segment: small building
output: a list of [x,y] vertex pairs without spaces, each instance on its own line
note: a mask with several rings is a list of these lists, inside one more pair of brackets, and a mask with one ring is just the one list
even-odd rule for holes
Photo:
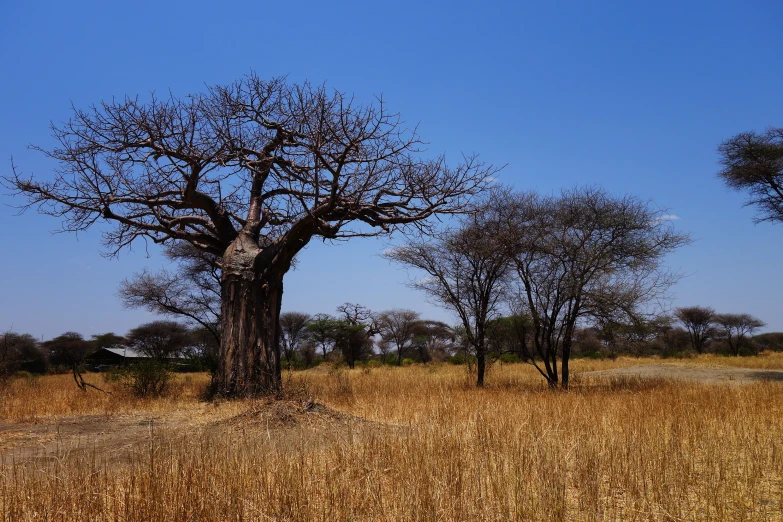
[[[86,357],[84,364],[89,371],[94,371],[98,372],[129,365],[138,362],[152,359],[150,356],[132,348],[120,346],[108,348],[101,348]],[[193,371],[192,366],[184,355],[179,354],[167,359],[167,362],[171,364],[176,371]]]
[[104,369],[128,365],[141,360],[149,359],[150,357],[134,349],[120,346],[121,347],[101,348],[89,355],[85,359],[85,365],[89,370],[96,371],[100,371]]

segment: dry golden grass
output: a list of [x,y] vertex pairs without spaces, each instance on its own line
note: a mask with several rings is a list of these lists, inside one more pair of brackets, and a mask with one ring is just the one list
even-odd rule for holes
[[764,351],[759,356],[751,357],[731,357],[706,354],[698,356],[695,361],[702,364],[710,364],[720,366],[724,366],[771,370],[779,370],[783,369],[783,352],[778,352]]
[[70,374],[40,377],[18,378],[5,385],[0,383],[0,420],[20,422],[38,422],[50,417],[97,414],[106,415],[136,411],[173,411],[186,404],[191,403],[198,399],[209,380],[208,374],[197,374],[177,375],[172,396],[162,399],[138,399],[133,397],[117,384],[105,381],[102,374],[85,374],[86,381],[108,391],[110,395],[91,390],[86,393],[81,391],[75,384]]
[[[485,390],[474,389],[464,367],[440,366],[338,370],[320,368],[291,375],[288,388],[300,392],[285,404],[248,400],[215,406],[197,402],[197,382],[205,377],[192,378],[178,399],[145,402],[81,392],[61,377],[45,377],[38,385],[6,391],[0,413],[5,419],[36,419],[40,424],[50,415],[92,415],[110,420],[128,411],[183,418],[183,424],[150,431],[122,450],[110,450],[94,441],[57,449],[47,458],[0,458],[0,511],[7,520],[659,520],[783,521],[783,382],[762,382],[740,386],[626,378],[580,381],[570,393],[549,392],[529,365],[493,366]],[[575,361],[576,373],[649,363],[654,360],[622,359],[615,361]],[[330,409],[311,413],[308,394]],[[742,358],[746,365],[769,369],[761,359]],[[695,358],[687,364],[719,364],[708,358]],[[204,422],[192,422],[197,412]]]

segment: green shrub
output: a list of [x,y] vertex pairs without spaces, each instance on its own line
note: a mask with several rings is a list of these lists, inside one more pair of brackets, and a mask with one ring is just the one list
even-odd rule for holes
[[605,357],[602,353],[596,350],[583,350],[579,355],[579,357],[595,360],[599,360]]
[[101,373],[104,382],[109,383],[117,383],[122,381],[126,373],[126,369],[117,367],[114,367],[102,372]]
[[416,363],[415,362],[413,359],[408,358],[404,358],[402,361],[402,365],[405,366],[410,366]]
[[455,365],[461,365],[468,364],[468,362],[474,359],[473,357],[465,354],[456,354],[448,359],[448,362]]
[[138,397],[159,397],[167,395],[170,391],[173,377],[173,373],[168,364],[162,362],[150,360],[135,363],[127,367],[117,370],[115,378],[133,394]]
[[664,359],[668,358],[683,359],[691,358],[695,355],[689,351],[676,350],[670,349],[665,349],[660,353],[660,357]]
[[503,353],[499,358],[500,362],[507,364],[518,363],[522,362],[520,358],[517,354],[511,353]]
[[33,381],[36,377],[34,375],[27,371],[18,371],[14,373],[14,377],[21,379],[23,379],[29,382]]
[[752,342],[758,345],[758,349],[762,350],[783,351],[783,332],[771,332],[757,335],[752,338]]

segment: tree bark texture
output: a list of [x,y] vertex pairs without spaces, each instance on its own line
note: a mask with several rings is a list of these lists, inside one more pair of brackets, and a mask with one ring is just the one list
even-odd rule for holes
[[223,268],[221,317],[222,329],[219,366],[213,381],[214,393],[224,396],[249,396],[278,393],[281,388],[281,364],[279,320],[283,289],[283,273],[267,269],[263,264],[259,249],[250,243],[239,240],[226,251]]

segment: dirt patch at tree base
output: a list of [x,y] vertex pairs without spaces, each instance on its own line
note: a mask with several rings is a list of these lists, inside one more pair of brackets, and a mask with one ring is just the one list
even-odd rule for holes
[[720,366],[711,366],[680,364],[663,364],[648,364],[615,369],[587,372],[579,375],[580,379],[586,380],[603,379],[617,377],[647,379],[665,379],[680,380],[712,384],[740,385],[763,381],[776,381],[783,382],[783,370],[765,370]]
[[353,422],[366,422],[365,420],[333,409],[311,400],[304,401],[282,400],[269,400],[256,402],[247,410],[229,420],[230,425],[260,425],[267,428],[289,428],[301,425],[314,425],[326,423],[334,423],[343,424]]
[[0,423],[0,466],[14,463],[26,463],[82,453],[99,455],[111,461],[120,462],[125,455],[154,440],[173,439],[201,434],[210,437],[220,437],[240,433],[263,433],[272,447],[281,448],[302,444],[317,448],[329,443],[398,431],[394,426],[390,427],[342,412],[313,401],[270,400],[243,402],[201,403],[175,411],[163,413],[133,413],[118,415],[87,415],[40,419],[33,423]]

